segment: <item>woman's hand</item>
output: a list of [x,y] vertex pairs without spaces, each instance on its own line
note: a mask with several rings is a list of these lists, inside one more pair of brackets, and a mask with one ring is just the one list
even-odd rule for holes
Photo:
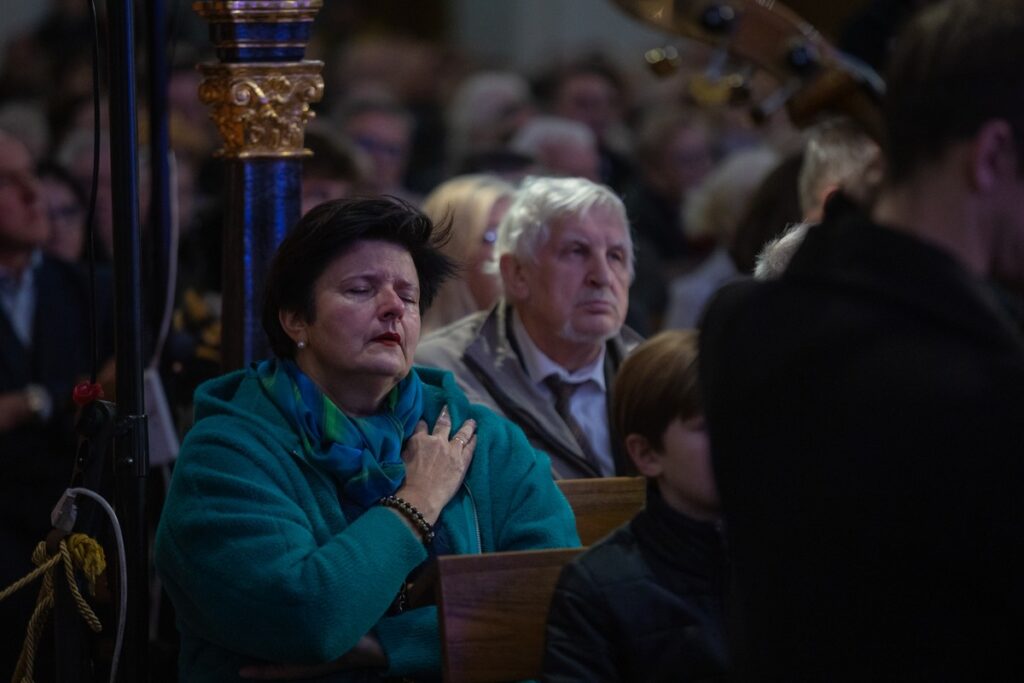
[[458,431],[449,439],[452,423],[447,406],[442,409],[432,433],[428,433],[426,422],[421,421],[403,448],[402,457],[406,466],[406,476],[405,483],[396,494],[418,509],[428,523],[434,524],[440,515],[442,509],[451,499],[462,483],[472,458],[476,443],[476,423],[472,420],[466,420]]

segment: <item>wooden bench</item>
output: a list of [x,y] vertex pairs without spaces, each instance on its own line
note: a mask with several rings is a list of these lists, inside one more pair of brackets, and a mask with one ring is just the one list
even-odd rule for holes
[[449,683],[492,683],[534,678],[540,675],[543,657],[546,619],[554,588],[563,566],[581,552],[582,548],[489,553],[477,555],[441,556],[433,563],[436,574],[433,578],[441,629],[444,680]]
[[560,479],[556,483],[569,502],[576,517],[577,529],[582,545],[589,546],[629,520],[642,509],[646,501],[646,480],[642,477],[607,477],[609,478]]

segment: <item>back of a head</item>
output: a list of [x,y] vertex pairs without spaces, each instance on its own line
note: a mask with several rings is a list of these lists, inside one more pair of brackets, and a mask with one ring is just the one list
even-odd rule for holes
[[468,159],[476,155],[502,149],[516,129],[533,109],[529,85],[525,78],[515,72],[497,71],[482,71],[467,77],[456,89],[447,107],[446,120],[448,131],[448,150],[449,160],[455,168],[461,169]]
[[677,418],[687,420],[700,414],[703,410],[697,377],[698,334],[696,330],[667,330],[656,335],[640,345],[625,359],[616,376],[612,391],[612,411],[616,433],[624,437],[630,434],[642,434],[657,450],[662,448],[662,435],[670,423]]
[[462,158],[457,167],[457,175],[480,174],[489,174],[498,176],[512,183],[517,183],[527,176],[534,163],[533,157],[502,148],[474,153]]
[[1005,120],[1013,129],[1018,159],[1024,159],[1024,31],[1024,4],[1017,0],[946,0],[923,10],[910,24],[898,39],[886,76],[887,90],[884,106],[886,140],[885,145],[888,179],[897,184],[912,178],[922,167],[940,158],[951,144],[968,139],[986,122],[995,119]]
[[553,116],[537,116],[532,118],[516,132],[509,144],[509,148],[516,152],[538,156],[542,151],[544,145],[554,142],[562,142],[568,139],[581,145],[591,145],[596,144],[592,131],[583,124],[572,120]]
[[810,129],[804,151],[803,162],[798,179],[801,208],[805,217],[816,218],[820,213],[828,188],[841,188],[847,194],[861,201],[867,201],[879,180],[879,147],[864,130],[851,119],[840,117],[825,120]]
[[514,108],[527,106],[530,102],[529,84],[522,76],[514,72],[494,71],[482,71],[467,77],[457,88],[448,107],[447,117],[448,123],[454,135],[470,135],[479,129],[499,124]]
[[570,175],[575,175],[582,171],[596,175],[598,162],[597,151],[597,140],[592,130],[586,125],[577,121],[553,116],[538,116],[531,119],[514,134],[508,145],[512,151],[530,156],[548,172]]
[[[607,187],[583,178],[538,176],[525,179],[500,225],[495,252],[496,261],[504,254],[513,254],[521,260],[536,261],[537,250],[549,235],[550,222],[554,219],[569,214],[581,215],[593,208],[598,207],[609,210],[627,226],[627,238],[629,234],[625,209],[621,199]],[[632,256],[632,243],[629,247]]]

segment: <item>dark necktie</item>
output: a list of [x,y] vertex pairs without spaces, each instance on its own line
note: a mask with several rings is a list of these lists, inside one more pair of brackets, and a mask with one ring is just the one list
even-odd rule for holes
[[573,416],[570,410],[570,401],[572,396],[581,385],[580,383],[565,382],[557,375],[550,375],[544,379],[545,385],[550,389],[555,399],[555,410],[567,425],[585,457],[600,474],[602,470],[600,460],[592,449],[588,436]]

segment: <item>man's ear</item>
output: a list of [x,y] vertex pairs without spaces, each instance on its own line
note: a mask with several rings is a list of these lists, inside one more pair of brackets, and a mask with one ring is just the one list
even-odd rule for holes
[[519,258],[515,255],[510,253],[505,253],[500,257],[499,268],[502,280],[504,293],[510,301],[520,301],[528,298],[530,291],[528,279]]
[[297,312],[281,309],[279,312],[279,321],[282,328],[285,332],[294,342],[303,341],[308,342],[307,323],[304,317]]
[[985,123],[974,137],[970,149],[971,178],[975,187],[980,191],[986,193],[992,191],[1002,179],[1009,175],[1016,176],[1021,162],[1017,157],[1013,131],[1008,122],[1001,119],[994,119]]
[[645,436],[637,433],[629,433],[625,439],[626,450],[638,471],[643,476],[649,478],[655,478],[661,475],[663,469],[660,456]]
[[824,214],[824,207],[831,197],[834,194],[841,189],[839,183],[831,182],[820,188],[817,199],[817,205],[802,217],[805,222],[821,222]]

